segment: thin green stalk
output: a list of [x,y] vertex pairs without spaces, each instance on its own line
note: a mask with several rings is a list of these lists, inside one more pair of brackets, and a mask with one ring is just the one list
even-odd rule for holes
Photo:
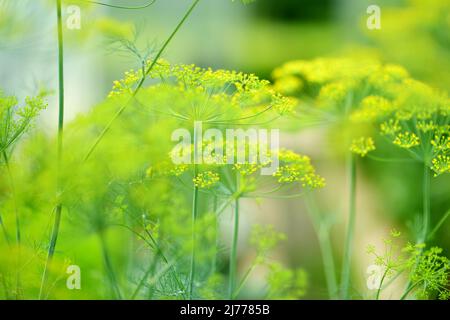
[[337,299],[338,287],[336,275],[336,271],[329,231],[329,229],[326,225],[313,198],[313,195],[308,195],[308,193],[305,197],[305,201],[308,211],[310,214],[318,239],[322,257],[324,267],[324,271],[327,284],[328,294],[330,299]]
[[6,153],[6,151],[3,151],[3,156],[7,170],[8,175],[10,182],[12,196],[15,215],[16,233],[16,242],[18,247],[20,247],[21,241],[20,219],[17,206],[17,201],[15,189],[15,186],[11,169],[9,162],[9,159]]
[[346,239],[345,243],[344,252],[342,273],[341,284],[341,294],[343,299],[349,299],[350,276],[352,257],[354,237],[356,214],[356,160],[354,155],[350,155],[348,162],[349,186],[349,214]]
[[5,240],[8,246],[10,245],[10,242],[8,234],[3,221],[0,213],[0,226],[1,226],[4,237]]
[[175,281],[179,287],[179,288],[182,293],[184,300],[186,297],[186,290],[184,286],[179,278],[175,267],[169,263],[168,259],[167,258],[162,250],[160,245],[158,244],[156,240],[148,230],[146,228],[145,232],[149,237],[150,238],[153,245],[157,251],[158,255],[162,258],[164,263],[169,266],[170,273],[172,277]]
[[230,252],[229,279],[229,300],[233,299],[234,295],[235,288],[236,282],[237,260],[238,232],[239,234],[239,197],[236,197],[235,201],[234,210],[234,227],[233,231],[232,244]]
[[437,232],[442,226],[445,222],[450,216],[450,210],[448,210],[443,216],[433,229],[428,235],[428,239],[433,238]]
[[[215,194],[213,197],[213,213],[215,214],[216,220],[216,229],[215,242],[215,246],[216,250],[218,250],[220,244],[219,233],[219,223],[218,204],[218,198]],[[212,275],[216,272],[217,268],[217,251],[216,251],[213,256],[211,270]]]
[[[192,224],[191,239],[192,243],[191,256],[190,271],[189,278],[188,291],[188,295],[189,299],[192,299],[193,290],[195,278],[196,258],[196,222],[198,214],[198,195],[199,191],[197,186],[194,185],[193,195],[192,214]],[[197,169],[198,171],[197,165],[194,165],[194,177],[198,176],[197,175]]]
[[424,161],[423,174],[422,186],[423,202],[423,215],[422,219],[423,225],[422,233],[419,242],[424,242],[427,240],[428,236],[430,222],[431,208],[431,199],[430,178],[431,180],[430,174],[430,170]]
[[379,300],[381,293],[384,281],[388,273],[389,269],[387,267],[385,271],[383,274],[382,278],[380,282],[380,285],[377,291],[376,298],[376,300]]
[[20,271],[21,249],[21,237],[20,218],[18,210],[16,193],[14,181],[11,169],[9,162],[9,159],[5,150],[2,152],[5,163],[7,169],[8,175],[10,182],[11,190],[13,201],[13,205],[15,214],[16,234],[16,243],[18,252],[17,253],[17,259],[16,282],[16,296],[18,300],[21,295],[21,286]]
[[244,275],[237,288],[233,293],[233,295],[232,299],[236,299],[239,294],[247,282],[250,276],[258,264],[257,261],[258,256],[253,262]]
[[126,110],[130,103],[141,89],[145,81],[146,77],[151,71],[157,63],[159,58],[160,58],[165,50],[191,14],[200,1],[201,0],[195,0],[175,28],[156,55],[152,62],[145,73],[135,89],[132,94],[130,98],[115,114],[110,121],[99,135],[88,151],[84,158],[84,161],[87,161],[90,157],[103,138],[111,128],[113,124],[122,114]]
[[[130,300],[135,300],[141,289],[147,281],[148,277],[152,274],[153,274],[156,268],[157,262],[159,258],[159,253],[157,253],[154,257],[150,266],[138,284],[138,285],[131,296]],[[153,289],[149,289],[149,295],[148,299],[150,300],[152,298],[153,294]]]
[[48,251],[47,258],[42,277],[39,295],[39,299],[41,299],[45,285],[49,268],[53,257],[59,232],[61,219],[62,205],[59,198],[62,189],[61,184],[61,170],[62,164],[63,142],[64,120],[64,50],[62,24],[61,4],[61,0],[56,0],[57,23],[58,35],[58,61],[59,103],[58,131],[57,152],[57,192],[58,202],[54,212],[55,216]]
[[94,4],[108,7],[118,9],[133,10],[137,10],[144,9],[152,5],[156,2],[156,0],[152,0],[146,4],[145,5],[135,6],[130,6],[114,5],[106,3],[96,1],[82,0],[83,2],[90,3]]
[[420,282],[416,282],[416,283],[412,285],[410,283],[407,288],[407,289],[403,294],[400,299],[400,300],[404,300],[419,283]]
[[115,273],[113,267],[107,248],[105,237],[103,231],[100,231],[99,235],[104,263],[106,272],[112,289],[113,289],[115,299],[117,299],[121,300],[122,296]]
[[155,268],[160,257],[163,261],[169,268],[170,273],[173,279],[178,285],[180,290],[183,294],[183,298],[186,299],[186,290],[178,276],[175,267],[171,264],[169,262],[156,240],[149,231],[145,228],[145,232],[148,236],[150,240],[146,239],[145,237],[126,226],[120,224],[120,226],[124,227],[140,238],[151,248],[155,250],[155,256],[150,266],[147,270],[143,277],[139,282],[136,288],[131,297],[131,300],[135,299],[144,284],[146,283],[149,276],[154,273]]
[[[429,235],[431,208],[431,180],[430,170],[427,165],[427,161],[424,161],[423,168],[422,191],[423,202],[422,217],[422,228],[421,233],[418,239],[418,244],[425,243],[428,239]],[[409,279],[406,286],[403,296],[407,297],[406,296],[411,290],[411,279]],[[417,261],[411,273],[413,275],[417,266]],[[421,247],[420,252],[424,251]]]

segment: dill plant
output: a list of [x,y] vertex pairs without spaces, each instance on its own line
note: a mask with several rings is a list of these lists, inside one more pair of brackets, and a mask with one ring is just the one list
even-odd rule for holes
[[[43,99],[45,95],[44,91],[36,97],[27,97],[24,104],[20,106],[16,97],[6,95],[0,90],[0,152],[1,156],[0,165],[6,166],[6,174],[1,174],[7,177],[5,180],[9,183],[9,190],[12,198],[15,224],[15,244],[17,251],[16,269],[20,264],[21,237],[21,220],[17,200],[17,193],[13,171],[10,164],[13,151],[19,140],[30,128],[34,120],[46,106],[46,104]],[[20,277],[20,271],[16,271],[16,283],[15,294],[18,299],[22,296],[22,291]],[[0,212],[0,225],[2,229],[5,241],[8,246],[11,245],[6,226],[1,216],[3,212]]]
[[430,173],[433,169],[435,176],[448,172],[449,100],[444,94],[436,91],[424,84],[411,78],[405,69],[397,65],[383,64],[373,59],[319,58],[308,62],[302,60],[289,62],[274,71],[275,88],[283,93],[298,97],[300,101],[296,109],[299,126],[324,125],[342,130],[339,135],[341,151],[348,153],[348,174],[350,183],[349,218],[343,261],[341,285],[341,298],[349,298],[349,292],[352,245],[356,213],[355,209],[356,197],[356,155],[383,161],[389,161],[370,154],[376,149],[375,138],[385,140],[405,150],[412,159],[423,163],[423,203],[422,228],[417,238],[417,243],[422,243],[428,240],[430,225]]
[[427,299],[435,296],[440,299],[444,300],[448,300],[450,296],[449,284],[450,266],[450,260],[442,255],[442,249],[437,247],[432,247],[427,249],[425,243],[415,244],[408,243],[403,247],[401,243],[401,233],[393,229],[387,238],[383,239],[384,245],[384,250],[378,253],[374,245],[369,245],[367,249],[367,253],[374,257],[374,263],[378,266],[382,268],[382,276],[378,284],[378,288],[375,299],[379,299],[383,290],[393,283],[402,273],[407,273],[411,283],[398,299],[402,300],[408,298],[414,293],[415,297],[421,299]]
[[[59,249],[65,255],[56,255],[49,270],[57,285],[47,288],[41,297],[90,297],[138,299],[188,299],[191,284],[193,297],[237,297],[245,287],[254,266],[240,278],[237,269],[238,227],[232,227],[230,244],[224,249],[219,241],[220,217],[224,211],[232,208],[243,199],[279,198],[284,199],[301,196],[324,185],[323,178],[316,174],[309,158],[284,149],[279,151],[280,167],[272,176],[260,176],[259,169],[268,163],[176,165],[171,160],[173,143],[170,139],[172,132],[181,126],[193,130],[194,120],[204,120],[205,128],[268,127],[292,109],[293,101],[273,91],[269,83],[254,76],[232,71],[204,69],[191,65],[173,65],[160,59],[150,74],[152,84],[142,88],[96,149],[95,157],[85,162],[86,141],[93,141],[109,122],[109,115],[123,106],[124,101],[128,101],[141,71],[126,72],[124,79],[115,82],[109,98],[85,115],[81,115],[65,126],[65,144],[71,146],[64,152],[61,170],[63,185],[61,200],[64,205],[64,213],[61,218],[64,226],[59,235]],[[49,177],[54,177],[54,160],[43,155],[53,155],[57,142],[52,137],[38,136],[24,145],[21,167],[20,185],[25,186],[21,206],[28,209],[26,203],[33,203],[33,211],[48,212],[54,203],[54,198],[41,190],[49,190]],[[280,266],[266,265],[272,272],[268,297],[281,298],[295,292],[291,297],[300,297],[304,276],[301,271],[290,271]],[[65,267],[73,261],[84,270],[98,270],[99,265],[103,266],[100,277],[85,271],[83,278],[88,287],[79,293],[69,293],[62,288]],[[195,223],[192,219],[194,188],[198,190]],[[46,226],[45,217],[37,214],[34,225]],[[26,272],[40,271],[40,258]],[[282,284],[291,279],[297,279],[294,287]],[[240,210],[234,209],[235,222],[239,223]],[[102,290],[91,287],[93,283],[102,283]],[[35,231],[29,236],[39,238],[42,232]],[[257,264],[261,265],[263,254],[258,254]],[[38,247],[37,251],[41,257],[45,247]],[[27,293],[31,296],[36,289],[31,287]],[[205,140],[205,151],[212,142]],[[214,150],[210,149],[209,157],[215,157]],[[195,257],[194,272],[190,266]],[[225,251],[230,257],[222,259]]]
[[[61,0],[57,0],[56,3],[58,40],[58,72],[59,94],[58,138],[58,158],[57,169],[58,173],[57,194],[61,193],[61,184],[60,171],[62,163],[64,119],[64,50],[61,9]],[[41,286],[39,297],[41,297],[45,286],[47,275],[47,271],[52,260],[59,232],[62,209],[62,203],[58,203],[55,208],[55,216],[52,233],[49,243],[48,256],[42,277]],[[160,56],[199,2],[201,0],[195,0],[181,20],[177,25],[175,29],[166,41],[158,53],[156,59]],[[99,142],[109,129],[109,127],[121,114],[125,109],[128,104],[126,103],[115,115],[108,126],[105,128],[89,150],[85,158],[86,161]],[[87,1],[92,3],[114,7],[120,9],[139,9],[146,8],[155,2],[153,1],[141,7],[132,7],[114,6],[99,2]],[[137,87],[135,92],[137,93],[144,82],[145,76],[143,75],[140,82]],[[150,72],[153,66],[150,66],[146,73]]]
[[[202,69],[192,65],[171,65],[164,61],[159,61],[150,75],[163,80],[160,84],[151,86],[148,90],[144,90],[135,97],[141,108],[160,117],[171,117],[181,126],[187,126],[193,129],[193,123],[200,121],[206,126],[216,126],[224,128],[257,125],[271,122],[290,110],[293,102],[273,91],[268,82],[251,75],[223,70]],[[192,236],[191,269],[189,279],[189,295],[192,296],[195,279],[196,251],[196,221],[199,214],[198,202],[203,193],[211,195],[223,209],[232,203],[234,207],[234,221],[230,251],[229,281],[228,298],[234,298],[237,258],[237,246],[239,227],[239,199],[247,197],[262,197],[278,191],[284,185],[297,182],[304,187],[314,189],[323,185],[323,179],[316,175],[307,157],[297,155],[292,152],[283,150],[279,154],[281,165],[273,175],[274,180],[281,185],[259,193],[255,193],[261,183],[258,178],[258,170],[266,164],[249,163],[230,165],[226,157],[230,157],[228,151],[224,159],[216,161],[218,156],[213,148],[208,148],[212,141],[204,141],[210,163],[207,158],[204,165],[196,164],[172,166],[169,159],[161,166],[151,167],[148,171],[150,177],[161,175],[161,170],[181,180],[183,185],[192,185]],[[109,97],[114,98],[132,92],[133,85],[140,77],[141,71],[129,71],[124,79],[116,82]],[[160,102],[154,97],[163,94],[171,97],[173,106],[161,111]],[[194,154],[197,143],[194,133],[194,143],[184,150],[178,151]],[[184,178],[187,174],[192,182]],[[253,146],[258,149],[263,146]]]

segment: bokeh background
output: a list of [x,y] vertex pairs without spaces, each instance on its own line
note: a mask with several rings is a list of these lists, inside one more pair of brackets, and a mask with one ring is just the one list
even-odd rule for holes
[[[226,0],[204,0],[163,56],[172,62],[193,63],[207,67],[232,69],[256,74],[270,80],[272,71],[286,61],[327,56],[351,55],[376,57],[384,62],[401,64],[412,76],[446,92],[450,83],[450,3],[445,0],[259,0],[246,6]],[[119,49],[116,38],[127,37],[134,40],[141,51],[151,53],[160,47],[188,6],[190,1],[162,0],[143,10],[120,10],[73,1],[64,1],[64,5],[76,4],[81,7],[81,30],[64,29],[65,38],[67,122],[106,99],[114,80],[121,78],[125,70],[139,67],[137,59]],[[22,97],[43,88],[53,91],[57,89],[57,52],[55,24],[56,17],[53,1],[37,0],[0,0],[0,87],[6,92]],[[370,243],[380,244],[382,238],[394,227],[408,233],[408,225],[414,224],[414,217],[421,211],[420,182],[420,166],[363,161],[358,183],[358,210],[354,274],[354,282],[364,288],[367,266],[372,262],[365,252],[365,247]],[[250,226],[256,222],[274,224],[278,230],[286,232],[289,240],[280,246],[276,256],[290,266],[304,268],[310,276],[310,288],[306,298],[319,298],[325,296],[325,287],[316,237],[302,200],[279,201],[266,199],[263,203],[245,202],[240,241],[240,260],[243,265],[251,254],[246,251]],[[336,158],[321,129],[309,129],[301,132],[283,134],[281,143],[311,157],[318,171],[327,181],[327,187],[319,193],[321,207],[333,223],[332,235],[339,263],[345,228],[346,192],[344,159]],[[450,181],[446,175],[432,180],[432,210],[435,222],[450,206]],[[42,115],[39,125],[46,129],[49,135],[54,134],[57,114],[56,95],[51,95],[48,110]],[[381,7],[381,30],[368,30],[366,26],[367,8],[371,3]],[[438,233],[434,242],[450,252],[449,222]],[[145,1],[126,1],[140,4]]]

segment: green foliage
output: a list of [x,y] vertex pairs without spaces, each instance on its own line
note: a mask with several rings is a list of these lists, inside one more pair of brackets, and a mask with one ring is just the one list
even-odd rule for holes
[[442,255],[443,249],[436,247],[426,248],[425,244],[420,243],[415,245],[409,243],[402,247],[399,242],[400,232],[393,230],[388,238],[384,240],[385,250],[380,254],[377,253],[375,247],[372,245],[368,247],[367,252],[374,257],[374,263],[383,268],[384,272],[380,285],[380,291],[386,288],[391,279],[395,280],[397,276],[403,273],[407,273],[410,283],[402,297],[402,300],[413,292],[418,299],[429,299],[436,296],[440,299],[447,300],[450,296],[450,291],[449,287],[450,281],[450,260]]
[[7,96],[0,90],[0,153],[9,151],[18,140],[26,133],[33,121],[46,106],[46,104],[43,99],[43,94],[36,97],[27,97],[24,104],[20,105],[15,97],[11,96]]
[[302,269],[294,270],[284,269],[281,265],[277,263],[273,263],[270,267],[270,272],[268,278],[269,292],[267,297],[270,299],[279,300],[293,300],[302,298],[305,294],[308,286],[308,278],[306,272]]

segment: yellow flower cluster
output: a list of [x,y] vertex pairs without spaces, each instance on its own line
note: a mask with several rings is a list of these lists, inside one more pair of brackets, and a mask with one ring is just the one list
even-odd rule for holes
[[350,151],[363,157],[364,157],[371,151],[375,150],[375,145],[373,139],[370,137],[360,137],[360,138],[353,140],[350,149]]
[[371,95],[366,97],[362,100],[359,108],[352,113],[351,118],[353,121],[370,122],[377,120],[380,116],[387,115],[393,110],[393,106],[391,102],[384,98],[380,96]]
[[[275,89],[305,101],[312,100],[315,107],[326,107],[325,113],[321,110],[309,110],[302,104],[297,105],[302,111],[298,116],[315,117],[312,122],[342,121],[345,125],[349,119],[356,127],[371,129],[367,124],[373,125],[395,145],[405,149],[410,149],[420,145],[424,147],[410,150],[416,159],[420,159],[433,169],[439,169],[429,159],[435,159],[434,163],[441,164],[450,154],[448,146],[450,133],[450,101],[447,95],[419,81],[412,79],[404,67],[388,64],[384,65],[372,59],[330,58],[322,58],[308,61],[301,60],[289,62],[274,71],[273,76]],[[375,149],[373,139],[361,138],[353,140],[350,150],[363,156]],[[350,128],[350,136],[359,136],[361,132]]]
[[206,189],[211,187],[218,183],[220,179],[218,174],[214,172],[210,171],[206,171],[201,173],[200,173],[194,178],[193,179],[194,185],[199,188]]
[[235,164],[233,165],[233,169],[237,171],[243,176],[249,176],[253,174],[259,170],[262,166],[260,164],[254,163],[246,163],[242,164]]
[[324,187],[325,185],[325,180],[320,176],[316,174],[309,157],[297,154],[290,150],[282,149],[279,153],[280,166],[276,169],[278,170],[272,175],[277,178],[279,183],[286,183],[301,182],[302,187],[314,189]]
[[440,174],[446,173],[450,173],[450,156],[440,154],[432,160],[432,169],[435,173],[435,176],[442,175]]
[[418,136],[415,133],[406,131],[406,132],[399,133],[395,138],[393,142],[396,146],[397,145],[402,148],[409,149],[413,147],[417,146],[420,144],[420,140]]

